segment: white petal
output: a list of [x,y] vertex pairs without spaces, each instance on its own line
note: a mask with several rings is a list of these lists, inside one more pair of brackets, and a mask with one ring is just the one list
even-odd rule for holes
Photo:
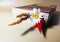
[[40,8],[39,10],[38,8],[38,14],[42,13],[41,12]]
[[33,11],[28,12],[31,14],[29,15],[33,15],[34,14]]
[[40,13],[41,16],[45,15],[43,14],[45,13]]
[[30,15],[30,20],[33,21],[33,17],[31,16]]
[[37,22],[33,19],[32,22],[35,23]]
[[38,19],[34,19],[34,22],[37,23],[41,20],[39,17]]
[[38,18],[37,21],[40,21],[42,19]]
[[33,10],[34,13],[38,13],[38,11],[35,7]]

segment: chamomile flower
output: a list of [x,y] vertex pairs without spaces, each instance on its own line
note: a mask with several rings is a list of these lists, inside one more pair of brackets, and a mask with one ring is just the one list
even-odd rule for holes
[[39,10],[41,9],[37,9],[35,8],[31,11],[30,12],[30,18],[32,22],[36,23],[40,22],[41,18],[43,18],[42,15],[43,17],[43,13]]

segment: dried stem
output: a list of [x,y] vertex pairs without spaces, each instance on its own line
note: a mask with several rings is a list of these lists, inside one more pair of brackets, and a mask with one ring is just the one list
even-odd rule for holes
[[10,26],[15,25],[20,23],[24,20],[27,20],[30,16],[30,15],[25,13],[25,14],[18,15],[16,18],[18,18],[23,16],[25,17],[21,18],[15,22],[14,22],[8,25]]
[[27,13],[23,13],[15,17],[18,18],[24,16],[30,17],[28,16],[30,16],[28,12],[28,15]]

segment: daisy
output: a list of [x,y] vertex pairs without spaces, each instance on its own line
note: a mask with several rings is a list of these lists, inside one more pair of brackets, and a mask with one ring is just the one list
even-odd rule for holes
[[43,13],[39,10],[41,9],[37,9],[35,8],[31,11],[30,12],[30,20],[35,23],[41,22],[40,21],[42,17],[43,19],[42,15],[43,17]]

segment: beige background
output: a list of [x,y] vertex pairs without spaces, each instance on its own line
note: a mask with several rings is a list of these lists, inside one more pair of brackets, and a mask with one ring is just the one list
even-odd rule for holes
[[[57,7],[57,11],[60,11],[60,0],[16,0],[15,1],[13,0],[12,3],[9,4],[6,2],[7,4],[0,3],[0,42],[60,42],[60,26],[55,26],[50,29],[47,30],[46,38],[44,38],[42,34],[39,34],[39,32],[37,28],[35,30],[31,31],[25,35],[26,35],[22,36],[21,35],[25,31],[30,28],[28,28],[34,25],[30,20],[29,21],[27,20],[22,22],[21,24],[18,25],[15,25],[15,26],[8,26],[8,24],[13,21],[15,21],[15,18],[12,17],[11,8],[16,6],[22,6],[22,5],[35,4],[38,3],[39,5],[42,5],[43,4],[43,5],[52,5],[52,4],[57,4],[59,6]],[[3,4],[2,6],[1,4]],[[9,1],[10,2],[11,0]],[[7,0],[6,0],[7,1]]]

